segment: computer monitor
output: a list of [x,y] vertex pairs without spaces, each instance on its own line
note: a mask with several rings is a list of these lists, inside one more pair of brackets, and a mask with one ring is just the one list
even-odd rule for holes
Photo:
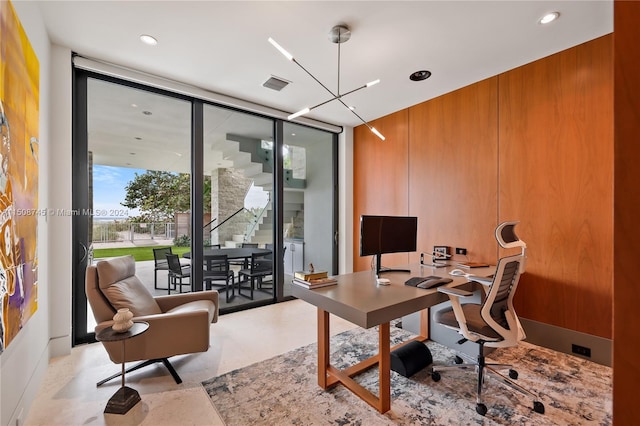
[[367,256],[371,255],[376,256],[376,274],[387,272],[410,272],[410,270],[402,269],[391,269],[382,267],[381,262],[381,256],[386,253],[413,252],[417,250],[417,217],[401,216],[384,216],[362,215],[360,221],[360,256]]

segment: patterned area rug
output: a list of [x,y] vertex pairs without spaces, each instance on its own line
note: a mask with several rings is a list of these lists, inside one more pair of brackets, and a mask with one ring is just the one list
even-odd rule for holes
[[[513,363],[519,373],[518,384],[538,395],[545,406],[545,414],[534,413],[532,401],[491,378],[486,381],[483,392],[488,411],[484,417],[475,412],[475,371],[443,372],[440,382],[432,381],[427,367],[410,378],[391,372],[392,406],[388,413],[380,414],[341,385],[324,392],[317,384],[317,345],[312,344],[256,364],[207,380],[203,384],[217,410],[227,425],[473,425],[577,425],[588,424],[611,425],[612,400],[611,369],[582,359],[522,342],[517,348],[499,349],[488,355],[488,362]],[[377,353],[377,330],[354,329],[331,338],[331,363],[341,369]],[[456,352],[434,342],[427,342],[435,364],[450,364]],[[377,367],[355,377],[357,382],[377,394]],[[412,334],[392,326],[391,333],[392,345],[408,339]]]

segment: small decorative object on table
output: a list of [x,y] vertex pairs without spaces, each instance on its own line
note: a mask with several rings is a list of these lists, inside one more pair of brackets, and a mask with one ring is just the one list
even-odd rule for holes
[[116,332],[123,333],[129,330],[134,324],[132,320],[133,316],[134,316],[132,312],[127,308],[122,308],[117,311],[113,318],[114,322],[112,329]]

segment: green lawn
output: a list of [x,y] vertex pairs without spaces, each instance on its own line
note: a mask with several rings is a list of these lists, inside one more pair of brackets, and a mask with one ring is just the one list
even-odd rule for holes
[[[169,247],[167,246],[151,246],[149,247],[133,247],[115,248],[95,249],[93,250],[94,258],[107,258],[128,255],[133,255],[136,261],[154,260],[153,253],[153,248]],[[186,252],[190,251],[190,247],[183,247],[171,246],[173,253],[181,256]]]

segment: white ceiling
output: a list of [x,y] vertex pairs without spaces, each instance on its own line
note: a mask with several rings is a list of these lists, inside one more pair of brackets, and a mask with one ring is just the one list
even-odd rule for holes
[[[271,36],[332,91],[337,89],[337,45],[327,40],[328,31],[336,24],[347,24],[352,30],[351,39],[342,45],[340,92],[345,92],[377,78],[382,79],[380,84],[345,97],[345,102],[356,107],[357,113],[369,121],[603,35],[613,31],[613,2],[607,1],[281,1],[40,1],[39,6],[52,41],[84,56],[110,62],[291,113],[329,99],[330,95],[293,63],[289,62],[266,41]],[[335,124],[353,126],[360,124],[356,117],[336,101],[311,111],[308,117]],[[293,82],[279,93],[261,86],[272,74]],[[560,19],[547,26],[538,25],[537,20],[548,11],[560,11]],[[424,82],[411,82],[408,77],[411,73],[423,69],[431,70],[433,76]],[[138,40],[141,34],[151,34],[159,40],[158,46],[146,46]]]

